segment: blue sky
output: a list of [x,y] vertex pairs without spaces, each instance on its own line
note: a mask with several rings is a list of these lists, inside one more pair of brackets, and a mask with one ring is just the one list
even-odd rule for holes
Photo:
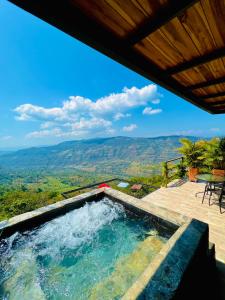
[[120,135],[149,137],[154,136],[179,134],[205,136],[221,135],[225,134],[224,115],[211,115],[201,110],[110,59],[46,23],[6,1],[1,1],[0,10],[0,104],[0,148],[27,147],[27,146],[51,144],[66,140]]

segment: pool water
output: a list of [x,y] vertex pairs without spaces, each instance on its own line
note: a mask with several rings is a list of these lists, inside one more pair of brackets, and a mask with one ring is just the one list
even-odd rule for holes
[[0,299],[27,300],[33,300],[52,299],[56,300],[67,299],[75,300],[90,299],[99,299],[103,300],[120,299],[126,291],[139,276],[154,257],[160,250],[171,234],[164,230],[160,231],[154,227],[148,218],[138,217],[126,211],[121,205],[106,198],[98,202],[87,203],[82,207],[50,221],[32,231],[21,233],[16,233],[0,243]]

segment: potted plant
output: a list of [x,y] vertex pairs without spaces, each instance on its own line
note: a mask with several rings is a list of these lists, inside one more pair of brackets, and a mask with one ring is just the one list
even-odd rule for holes
[[203,160],[202,156],[203,148],[205,142],[203,141],[192,142],[192,141],[186,138],[181,138],[180,141],[182,145],[182,147],[178,148],[178,150],[184,157],[184,163],[188,168],[188,176],[190,181],[196,181],[196,176],[199,172],[199,168],[202,164],[202,160]]
[[213,138],[213,139],[205,143],[205,150],[203,154],[204,164],[208,166],[212,170],[212,174],[221,176],[225,176],[225,138],[220,138],[222,139],[217,138]]

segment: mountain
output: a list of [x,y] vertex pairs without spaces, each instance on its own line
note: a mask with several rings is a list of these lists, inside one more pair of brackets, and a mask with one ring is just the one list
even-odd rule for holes
[[[118,136],[119,137],[105,138],[99,138],[84,140],[67,141],[53,146],[39,147],[34,147],[16,151],[11,153],[0,155],[0,167],[3,168],[17,169],[24,168],[32,169],[45,168],[57,169],[74,168],[90,168],[94,166],[103,167],[111,164],[112,168],[117,165],[122,167],[123,163],[127,165],[133,162],[137,162],[143,164],[155,164],[179,156],[177,152],[176,148],[180,146],[179,139],[183,136],[164,136],[152,138],[138,138]],[[191,139],[195,140],[198,138],[192,137]]]

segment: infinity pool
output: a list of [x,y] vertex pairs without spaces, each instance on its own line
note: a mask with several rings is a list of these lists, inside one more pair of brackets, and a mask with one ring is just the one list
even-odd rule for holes
[[172,233],[161,227],[155,227],[148,217],[139,217],[125,210],[122,205],[105,198],[97,202],[86,203],[83,207],[71,211],[60,217],[56,218],[33,230],[21,233],[16,233],[0,242],[0,252],[1,257],[0,266],[0,299],[27,300],[33,300],[52,299],[57,300],[66,299],[77,300],[88,299],[95,300],[120,299],[164,245]]

